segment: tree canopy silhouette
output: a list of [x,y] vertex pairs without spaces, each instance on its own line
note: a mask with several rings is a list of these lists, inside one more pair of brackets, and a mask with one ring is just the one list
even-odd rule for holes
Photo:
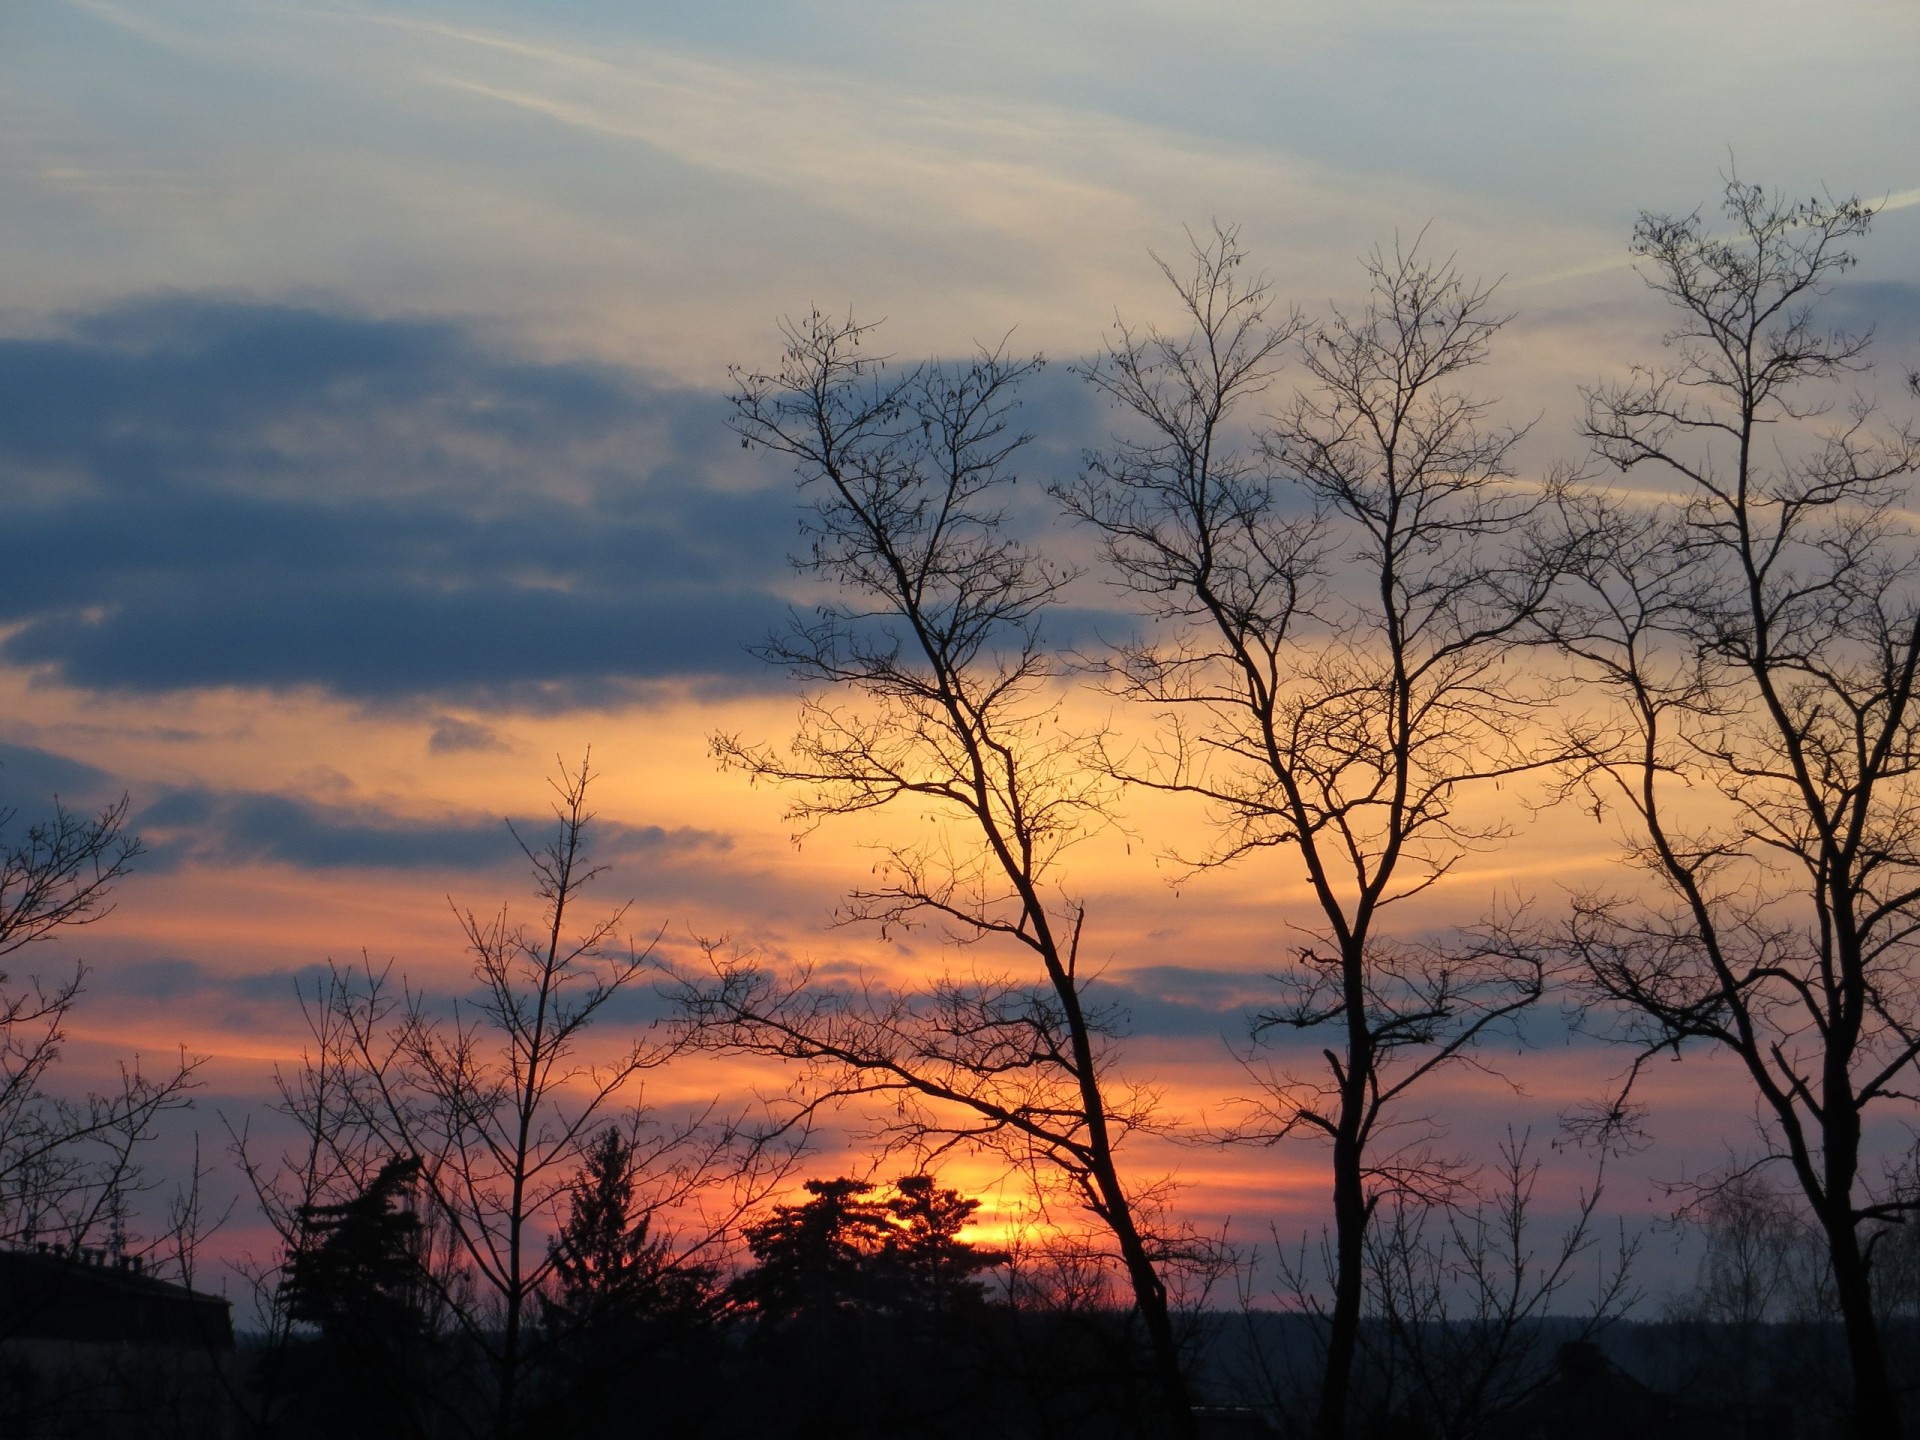
[[732,1287],[733,1298],[754,1310],[766,1324],[804,1318],[820,1319],[842,1311],[870,1307],[879,1298],[874,1263],[888,1240],[887,1208],[873,1196],[872,1183],[846,1178],[805,1181],[808,1201],[774,1206],[771,1216],[744,1228],[744,1238],[756,1263],[740,1275]]
[[873,1183],[844,1178],[806,1181],[807,1201],[774,1207],[773,1214],[743,1231],[756,1264],[741,1274],[732,1287],[732,1296],[769,1323],[863,1309],[904,1318],[939,1322],[982,1302],[985,1293],[980,1273],[1006,1261],[1007,1254],[959,1238],[981,1203],[922,1174],[901,1177],[884,1197]]

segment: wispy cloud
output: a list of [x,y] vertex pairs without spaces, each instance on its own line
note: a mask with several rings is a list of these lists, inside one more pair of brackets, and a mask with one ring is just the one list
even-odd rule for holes
[[[1632,268],[1635,258],[1623,248],[1610,257],[1509,281],[1509,288],[1518,290],[1548,286]],[[1920,204],[1920,187],[1888,193],[1878,200],[1864,196],[1878,214],[1903,210]]]
[[[404,273],[407,304],[501,313],[576,347],[631,346],[653,363],[712,373],[775,315],[798,304],[857,302],[895,317],[894,344],[947,349],[1015,327],[1037,349],[1081,351],[1118,307],[1136,315],[1163,304],[1148,248],[1178,248],[1182,223],[1240,221],[1254,250],[1284,268],[1287,293],[1309,300],[1351,288],[1354,255],[1380,237],[1438,216],[1449,245],[1474,241],[1488,272],[1514,271],[1528,255],[1593,235],[1540,207],[1474,195],[1388,167],[1375,171],[1313,159],[1281,130],[1254,140],[1194,132],[1075,94],[988,90],[959,74],[944,83],[625,38],[591,47],[553,41],[532,23],[513,31],[357,8],[199,3],[163,22],[92,0],[88,11],[158,44],[215,47],[235,76],[286,76],[286,113],[315,117],[286,139],[304,153],[294,188],[278,170],[246,182],[266,205],[235,210],[234,180],[254,166],[244,134],[212,134],[197,158],[162,156],[184,172],[203,165],[230,208],[215,251],[191,244],[192,215],[168,211],[131,267],[171,267],[164,283],[199,283],[210,254],[226,254],[226,273],[257,285],[275,271],[380,297]],[[343,217],[379,215],[386,264],[350,270],[337,263],[360,243]],[[122,189],[111,197],[115,220],[130,227],[162,200]],[[75,192],[89,166],[62,157],[43,183]],[[434,139],[451,123],[469,137],[457,150]]]

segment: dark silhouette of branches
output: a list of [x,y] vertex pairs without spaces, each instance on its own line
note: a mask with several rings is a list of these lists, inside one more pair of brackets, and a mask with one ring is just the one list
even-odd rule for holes
[[1579,1196],[1574,1218],[1545,1241],[1533,1212],[1542,1163],[1529,1154],[1529,1137],[1510,1134],[1502,1143],[1492,1182],[1468,1202],[1435,1207],[1403,1195],[1395,1197],[1368,1239],[1366,1269],[1373,1322],[1367,1343],[1384,1398],[1440,1440],[1468,1440],[1493,1428],[1552,1375],[1547,1355],[1561,1343],[1587,1340],[1626,1311],[1638,1297],[1630,1279],[1638,1245],[1623,1234],[1610,1261],[1598,1256],[1593,1295],[1568,1328],[1547,1328],[1574,1282],[1583,1278],[1581,1262],[1601,1245],[1595,1216],[1603,1188],[1599,1174]]
[[[1316,1134],[1331,1146],[1335,1213],[1334,1298],[1319,1430],[1342,1436],[1363,1301],[1366,1229],[1383,1196],[1443,1198],[1460,1174],[1432,1150],[1440,1126],[1400,1112],[1410,1091],[1542,994],[1541,962],[1495,939],[1413,944],[1385,928],[1389,912],[1440,883],[1465,854],[1505,837],[1503,824],[1470,822],[1459,807],[1468,794],[1551,764],[1558,754],[1527,739],[1554,696],[1513,654],[1550,590],[1557,557],[1523,539],[1554,487],[1515,482],[1509,460],[1520,433],[1489,423],[1490,406],[1458,390],[1503,325],[1484,289],[1410,248],[1370,255],[1368,302],[1316,325],[1276,313],[1268,283],[1248,276],[1235,232],[1219,229],[1196,244],[1191,273],[1161,265],[1187,312],[1183,333],[1122,326],[1088,376],[1133,426],[1060,494],[1071,511],[1100,530],[1116,582],[1140,597],[1159,628],[1103,664],[1115,687],[1163,716],[1161,740],[1105,759],[1116,776],[1207,803],[1218,843],[1185,863],[1205,869],[1288,848],[1305,870],[1321,914],[1305,946],[1276,946],[1282,998],[1257,1018],[1256,1037],[1332,1030],[1323,1073],[1259,1064],[1257,1112],[1239,1138]],[[1291,352],[1307,380],[1253,435],[1247,410],[1271,389]]]
[[554,783],[556,829],[545,845],[522,844],[543,909],[537,926],[517,922],[507,907],[486,915],[456,909],[473,962],[474,990],[442,1012],[382,967],[339,968],[305,1004],[314,1039],[298,1074],[280,1080],[281,1108],[300,1126],[301,1142],[275,1165],[240,1150],[263,1208],[297,1254],[308,1214],[362,1192],[392,1158],[417,1159],[426,1218],[442,1234],[443,1260],[418,1277],[465,1342],[486,1356],[495,1382],[492,1431],[504,1437],[520,1425],[534,1303],[565,1254],[547,1245],[594,1141],[618,1106],[634,1105],[626,1133],[628,1172],[648,1210],[679,1221],[673,1264],[690,1269],[717,1246],[738,1215],[780,1180],[797,1130],[778,1137],[755,1131],[716,1109],[670,1118],[638,1108],[637,1081],[684,1051],[684,1037],[647,1033],[596,1058],[587,1051],[587,1033],[617,996],[657,972],[651,946],[636,947],[621,936],[626,905],[580,925],[576,911],[583,891],[602,871],[588,854],[590,768],[585,760]]
[[[120,1221],[133,1194],[147,1187],[137,1157],[162,1115],[187,1105],[200,1061],[182,1055],[175,1066],[153,1075],[136,1059],[121,1066],[116,1083],[76,1099],[55,1094],[47,1084],[64,1050],[72,1013],[85,989],[86,969],[78,964],[64,980],[29,974],[22,983],[0,970],[0,1240],[82,1244],[99,1228]],[[139,841],[124,828],[130,802],[124,796],[92,817],[76,814],[55,800],[51,816],[30,825],[20,839],[0,839],[0,958],[66,929],[93,923],[111,913],[110,892],[141,852]],[[0,812],[0,837],[17,816]]]
[[[23,841],[0,841],[0,956],[7,955],[61,927],[90,924],[112,912],[108,898],[112,885],[124,876],[141,852],[140,840],[125,830],[130,798],[124,796],[92,817],[75,814],[55,800],[52,816],[29,826]],[[14,811],[0,811],[0,837],[17,818]]]
[[786,352],[775,374],[736,372],[735,426],[744,439],[790,457],[811,504],[800,568],[829,587],[820,604],[762,652],[810,687],[793,744],[782,752],[720,735],[714,749],[723,763],[787,788],[799,826],[907,802],[942,821],[924,842],[880,845],[873,884],[851,895],[842,919],[895,928],[931,920],[953,937],[1022,954],[1032,969],[1009,976],[978,968],[900,992],[869,983],[835,989],[765,973],[713,950],[714,970],[683,996],[690,1032],[710,1046],[797,1061],[803,1107],[874,1095],[892,1103],[883,1130],[927,1149],[968,1141],[997,1147],[1041,1174],[1063,1179],[1114,1238],[1156,1355],[1163,1426],[1173,1435],[1192,1432],[1158,1243],[1143,1223],[1142,1193],[1123,1179],[1116,1150],[1149,1117],[1152,1096],[1112,1076],[1106,1018],[1087,1004],[1079,960],[1086,912],[1058,883],[1060,855],[1106,819],[1109,784],[1090,761],[1090,745],[1058,722],[1058,664],[1041,642],[1041,620],[1072,577],[1033,553],[1009,526],[1005,505],[1023,435],[1012,428],[1017,388],[1041,363],[985,350],[969,364],[892,369],[864,352],[871,328],[817,314],[785,327]]
[[1587,536],[1554,636],[1613,703],[1609,729],[1582,746],[1576,783],[1629,821],[1633,859],[1657,881],[1658,900],[1586,893],[1559,939],[1580,961],[1588,988],[1637,1057],[1618,1095],[1600,1107],[1603,1132],[1633,1122],[1632,1083],[1647,1059],[1705,1041],[1743,1067],[1775,1145],[1825,1238],[1850,1351],[1857,1433],[1890,1438],[1899,1429],[1872,1301],[1866,1232],[1910,1207],[1906,1199],[1873,1191],[1859,1164],[1869,1115],[1906,1111],[1920,1092],[1920,988],[1914,944],[1920,913],[1915,678],[1920,666],[1920,549],[1896,507],[1920,454],[1911,432],[1875,428],[1869,405],[1837,388],[1866,365],[1867,338],[1821,327],[1816,302],[1853,259],[1846,245],[1868,229],[1872,208],[1853,200],[1790,201],[1732,178],[1724,191],[1725,239],[1701,215],[1642,215],[1632,239],[1647,284],[1679,313],[1666,362],[1588,391],[1587,435],[1605,460],[1674,485],[1673,493],[1566,496],[1569,530]]

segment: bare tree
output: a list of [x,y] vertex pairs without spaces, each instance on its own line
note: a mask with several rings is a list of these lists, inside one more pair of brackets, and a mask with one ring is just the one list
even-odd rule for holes
[[1845,1412],[1844,1387],[1830,1383],[1835,1361],[1830,1326],[1834,1314],[1823,1236],[1806,1213],[1796,1187],[1783,1188],[1768,1167],[1741,1164],[1706,1183],[1688,1186],[1676,1220],[1695,1230],[1704,1242],[1694,1287],[1670,1302],[1665,1313],[1680,1342],[1667,1347],[1673,1381],[1693,1391],[1754,1404],[1800,1392],[1833,1402],[1836,1415]]
[[[1484,357],[1503,320],[1489,311],[1490,293],[1411,249],[1371,254],[1365,307],[1313,326],[1275,313],[1267,282],[1247,277],[1235,232],[1220,229],[1196,245],[1190,273],[1162,266],[1186,313],[1182,332],[1122,327],[1087,377],[1136,425],[1062,494],[1071,511],[1100,529],[1117,582],[1141,596],[1158,631],[1118,651],[1106,668],[1120,691],[1162,712],[1163,739],[1109,761],[1127,780],[1208,803],[1218,844],[1187,863],[1214,868],[1284,847],[1303,865],[1320,913],[1306,945],[1274,945],[1282,999],[1258,1017],[1256,1035],[1333,1030],[1323,1075],[1276,1063],[1259,1067],[1258,1115],[1242,1138],[1316,1134],[1331,1146],[1334,1213],[1333,1299],[1318,1428],[1330,1440],[1344,1434],[1365,1286],[1365,1235],[1379,1202],[1394,1193],[1440,1198],[1460,1174],[1433,1150],[1441,1127],[1404,1111],[1409,1092],[1541,995],[1543,967],[1502,943],[1414,943],[1388,928],[1389,912],[1434,887],[1464,855],[1507,833],[1464,816],[1463,799],[1553,760],[1524,738],[1552,697],[1514,658],[1515,645],[1551,585],[1551,564],[1520,538],[1543,504],[1544,487],[1514,483],[1509,460],[1519,433],[1487,423],[1489,407],[1454,388]],[[1308,382],[1253,436],[1245,410],[1270,388],[1292,341]]]
[[963,366],[929,364],[894,373],[861,351],[871,328],[815,314],[787,328],[784,361],[774,374],[736,373],[735,426],[745,439],[791,457],[812,503],[803,569],[833,587],[812,615],[767,645],[765,655],[811,686],[794,743],[785,753],[718,736],[719,759],[797,794],[789,816],[808,829],[827,818],[909,806],[943,821],[922,841],[879,845],[875,884],[850,896],[842,919],[893,928],[931,919],[961,941],[989,943],[1025,957],[1024,971],[952,970],[919,987],[823,986],[724,960],[686,995],[690,1026],[710,1045],[797,1061],[805,1106],[871,1095],[893,1102],[881,1126],[895,1139],[934,1149],[961,1142],[997,1147],[1039,1176],[1061,1178],[1113,1238],[1152,1347],[1164,1429],[1185,1436],[1193,1427],[1163,1273],[1168,1251],[1148,1222],[1150,1194],[1122,1175],[1118,1148],[1153,1117],[1153,1095],[1113,1074],[1112,1017],[1089,1000],[1081,959],[1086,910],[1060,886],[1061,853],[1105,821],[1108,789],[1080,739],[1058,721],[1060,667],[1041,641],[1041,620],[1071,579],[1017,539],[1006,513],[1014,458],[1027,437],[1011,429],[1017,386],[1041,364],[989,350]]
[[[85,989],[86,970],[78,964],[64,980],[31,975],[18,984],[0,970],[0,1241],[48,1241],[78,1246],[124,1216],[130,1197],[145,1185],[137,1157],[162,1114],[186,1106],[199,1062],[182,1055],[176,1065],[156,1075],[146,1072],[137,1059],[121,1067],[115,1083],[76,1100],[55,1095],[46,1083],[62,1056],[72,1013]],[[92,817],[74,813],[55,800],[50,817],[30,825],[18,841],[3,838],[16,814],[0,811],[0,959],[59,931],[96,922],[111,913],[110,892],[140,853],[139,841],[125,829],[129,802],[124,796]]]
[[[495,1378],[493,1430],[504,1437],[521,1424],[520,1388],[529,1359],[528,1312],[555,1262],[547,1244],[587,1146],[618,1106],[635,1102],[628,1119],[635,1166],[649,1208],[682,1221],[678,1260],[690,1264],[784,1173],[779,1150],[712,1111],[673,1120],[639,1110],[636,1082],[684,1049],[673,1037],[642,1036],[595,1061],[586,1049],[586,1033],[616,997],[656,971],[652,945],[636,948],[621,936],[626,905],[581,926],[575,913],[583,890],[604,871],[587,857],[589,767],[585,760],[554,783],[556,832],[539,848],[521,841],[544,909],[537,927],[517,922],[506,905],[486,916],[456,908],[473,962],[474,992],[441,1014],[420,991],[392,985],[388,969],[336,969],[310,1014],[315,1042],[298,1077],[282,1084],[283,1107],[302,1124],[301,1149],[287,1156],[285,1183],[254,1166],[262,1204],[285,1225],[317,1192],[364,1185],[371,1166],[394,1156],[419,1156],[427,1204],[480,1303],[471,1303],[448,1275],[428,1275],[459,1329],[488,1359]],[[724,1193],[730,1198],[698,1224],[697,1205]]]
[[1613,704],[1610,733],[1585,745],[1580,781],[1627,820],[1632,857],[1654,880],[1653,895],[1584,894],[1563,937],[1636,1056],[1619,1094],[1600,1109],[1603,1130],[1633,1121],[1632,1082],[1650,1057],[1704,1041],[1739,1064],[1758,1101],[1776,1160],[1789,1167],[1824,1238],[1850,1353],[1857,1433],[1891,1438],[1899,1428],[1872,1297],[1869,1232],[1912,1207],[1910,1200],[1873,1189],[1861,1166],[1871,1116],[1911,1111],[1920,1046],[1920,982],[1914,944],[1920,922],[1919,767],[1920,550],[1902,513],[1900,480],[1920,465],[1920,445],[1908,431],[1875,432],[1866,401],[1834,395],[1839,382],[1864,369],[1867,338],[1819,327],[1814,304],[1853,260],[1846,243],[1867,231],[1872,209],[1853,200],[1788,201],[1732,178],[1726,186],[1723,237],[1701,215],[1642,214],[1631,243],[1647,284],[1679,312],[1667,362],[1589,391],[1586,432],[1604,459],[1675,488],[1566,499],[1573,529],[1587,535],[1570,603],[1554,624],[1560,642]]
[[[1869,1241],[1873,1248],[1875,1305],[1888,1340],[1890,1373],[1904,1378],[1900,1386],[1903,1401],[1910,1405],[1920,1383],[1920,1226],[1909,1213],[1902,1223],[1884,1224]],[[1920,1200],[1920,1143],[1912,1143],[1898,1163],[1887,1167],[1886,1183],[1898,1193]]]
[[[279,1434],[289,1406],[298,1399],[288,1392],[287,1355],[302,1337],[287,1287],[294,1258],[315,1244],[313,1217],[367,1195],[383,1165],[396,1158],[362,1116],[355,1084],[360,1072],[347,1019],[353,1013],[360,987],[354,971],[334,965],[309,989],[298,983],[296,996],[310,1036],[295,1067],[274,1066],[274,1096],[266,1105],[275,1126],[290,1126],[292,1134],[277,1148],[261,1143],[250,1117],[237,1124],[225,1117],[230,1153],[247,1183],[256,1212],[274,1238],[270,1256],[246,1255],[230,1263],[248,1288],[264,1333],[249,1387],[233,1397],[259,1435]],[[424,1240],[417,1250],[417,1268],[428,1272],[445,1256]],[[419,1284],[422,1297],[453,1291],[456,1281],[444,1273],[439,1284]],[[405,1386],[422,1408],[431,1408],[433,1386]]]
[[[1596,1214],[1603,1187],[1604,1158],[1568,1221],[1553,1238],[1542,1240],[1534,1199],[1543,1164],[1529,1154],[1529,1138],[1510,1133],[1500,1147],[1493,1180],[1467,1202],[1435,1207],[1403,1195],[1395,1197],[1367,1239],[1368,1302],[1374,1321],[1367,1348],[1375,1377],[1375,1406],[1383,1402],[1417,1418],[1425,1432],[1445,1440],[1465,1440],[1485,1432],[1535,1393],[1553,1373],[1547,1357],[1558,1344],[1587,1340],[1626,1311],[1638,1297],[1630,1280],[1638,1244],[1622,1233],[1610,1261],[1601,1254]],[[1560,1308],[1592,1255],[1594,1289],[1581,1314],[1565,1316]],[[1550,1331],[1544,1323],[1558,1316],[1570,1323]]]
[[[111,913],[109,894],[141,852],[140,840],[125,830],[130,798],[124,796],[92,817],[68,811],[56,798],[51,816],[29,826],[22,842],[0,841],[0,956],[7,955],[64,927],[89,924]],[[0,838],[18,817],[13,810],[0,811]]]
[[1793,1197],[1776,1189],[1766,1171],[1743,1165],[1701,1191],[1680,1217],[1702,1228],[1706,1241],[1695,1290],[1675,1312],[1676,1318],[1701,1320],[1724,1328],[1736,1349],[1752,1353],[1760,1327],[1805,1311],[1808,1293],[1820,1288],[1808,1278],[1807,1243],[1812,1236],[1803,1214],[1796,1212]]

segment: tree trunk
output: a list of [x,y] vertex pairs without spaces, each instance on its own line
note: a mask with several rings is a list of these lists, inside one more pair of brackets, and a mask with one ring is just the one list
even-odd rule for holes
[[1196,1433],[1191,1402],[1172,1321],[1166,1288],[1134,1223],[1131,1208],[1109,1158],[1104,1170],[1094,1174],[1111,1229],[1115,1236],[1148,1337],[1161,1406],[1162,1432],[1171,1440],[1194,1440]]
[[1879,1326],[1872,1304],[1868,1266],[1849,1214],[1826,1227],[1834,1284],[1844,1326],[1853,1383],[1852,1433],[1860,1440],[1900,1440],[1898,1409],[1889,1377]]
[[1170,1440],[1192,1440],[1196,1433],[1191,1404],[1164,1284],[1135,1236],[1126,1260],[1154,1359],[1156,1378]]
[[509,1440],[514,1432],[521,1331],[521,1306],[517,1297],[510,1297],[507,1304],[498,1387],[498,1404],[496,1422],[496,1434],[500,1440]]
[[1319,1440],[1345,1440],[1348,1423],[1348,1404],[1358,1348],[1364,1278],[1363,1248],[1368,1217],[1362,1173],[1360,1144],[1343,1129],[1334,1144],[1334,1178],[1335,1261],[1333,1310],[1316,1429]]

